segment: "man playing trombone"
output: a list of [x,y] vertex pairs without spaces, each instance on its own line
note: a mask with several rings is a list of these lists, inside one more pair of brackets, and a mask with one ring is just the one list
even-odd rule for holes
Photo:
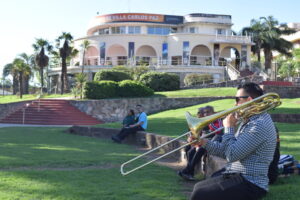
[[[218,176],[207,179],[196,184],[190,198],[192,200],[217,200],[221,199],[236,200],[255,200],[265,196],[268,190],[268,170],[274,154],[276,143],[276,132],[274,124],[269,114],[263,112],[259,114],[252,114],[249,118],[243,119],[236,132],[235,129],[239,117],[232,113],[223,120],[224,132],[221,143],[215,143],[206,139],[199,139],[198,144],[205,148],[209,154],[221,157],[227,160],[226,170]],[[246,83],[238,87],[236,95],[236,105],[241,105],[263,95],[262,89],[256,83]]]

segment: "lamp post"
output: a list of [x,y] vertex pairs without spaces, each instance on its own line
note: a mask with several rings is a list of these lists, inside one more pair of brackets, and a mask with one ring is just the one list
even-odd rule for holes
[[28,102],[23,109],[23,124],[25,124],[25,112],[27,108],[28,108],[30,104]]

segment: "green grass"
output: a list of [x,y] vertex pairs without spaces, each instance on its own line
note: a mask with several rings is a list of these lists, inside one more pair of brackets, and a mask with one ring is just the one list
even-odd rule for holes
[[[25,94],[27,95],[23,95],[22,99],[17,95],[12,95],[0,96],[0,104],[10,103],[24,101],[33,100],[37,99],[37,96],[39,95],[33,94]],[[69,93],[61,95],[59,94],[44,95],[43,98],[58,98],[67,97],[71,97],[73,96]]]
[[281,99],[282,101],[282,105],[279,106],[279,107],[269,113],[274,113],[291,114],[300,114],[300,98],[294,98],[292,99]]
[[155,96],[174,97],[194,97],[213,96],[235,96],[236,90],[236,88],[231,87],[233,88],[228,87],[230,88],[213,88],[195,89],[189,89],[173,91],[163,92],[155,92]]
[[155,165],[152,165],[136,172],[135,174],[123,177],[119,171],[120,164],[137,155],[132,146],[115,144],[108,140],[104,140],[67,134],[60,128],[0,128],[0,134],[1,138],[0,145],[0,199],[30,199],[85,200],[94,199],[117,200],[121,199],[128,200],[148,200],[152,199],[165,200],[181,200],[186,199],[182,192],[182,180],[179,179],[174,171],[168,168]]
[[[155,92],[155,94],[151,97],[192,97],[213,96],[234,96],[237,89],[233,88],[208,88],[206,89],[191,89],[181,90],[166,92]],[[0,96],[0,104],[16,102],[22,101],[33,100],[37,98],[37,95],[27,94],[28,95],[23,95],[23,98],[21,99],[16,95],[12,95]],[[74,97],[69,93],[61,95],[59,94],[44,95],[43,98],[51,98],[70,97]]]

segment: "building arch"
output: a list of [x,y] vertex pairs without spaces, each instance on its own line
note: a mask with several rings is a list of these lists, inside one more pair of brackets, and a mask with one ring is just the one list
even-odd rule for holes
[[212,55],[211,51],[208,46],[201,44],[194,46],[192,49],[190,57],[190,64],[193,65],[201,65],[208,66],[212,65]]
[[239,70],[240,64],[240,60],[241,56],[240,52],[236,47],[232,46],[226,46],[220,51],[219,64],[220,66],[224,66],[227,65],[228,62],[237,69]]
[[87,65],[98,65],[99,54],[99,50],[94,46],[90,46],[86,49],[85,53],[84,64]]
[[139,65],[144,65],[144,64],[148,65],[157,64],[157,54],[155,48],[149,45],[141,45],[137,50],[135,56],[136,54],[136,64]]
[[127,63],[127,53],[126,48],[119,44],[114,44],[110,46],[109,46],[107,50],[106,61],[108,65],[123,65]]

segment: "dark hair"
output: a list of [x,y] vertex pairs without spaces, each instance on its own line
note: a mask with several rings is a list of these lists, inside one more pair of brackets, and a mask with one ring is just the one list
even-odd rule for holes
[[142,107],[142,105],[138,104],[137,103],[136,107]]
[[263,95],[264,93],[263,91],[258,84],[252,82],[248,82],[243,84],[242,84],[237,87],[238,91],[240,89],[244,89],[244,90],[249,96],[253,98],[253,99]]
[[135,113],[133,109],[131,109],[128,111],[132,114],[131,115],[135,116]]
[[209,106],[207,106],[204,108],[210,111],[210,112],[214,112],[214,108],[213,107],[208,105]]

